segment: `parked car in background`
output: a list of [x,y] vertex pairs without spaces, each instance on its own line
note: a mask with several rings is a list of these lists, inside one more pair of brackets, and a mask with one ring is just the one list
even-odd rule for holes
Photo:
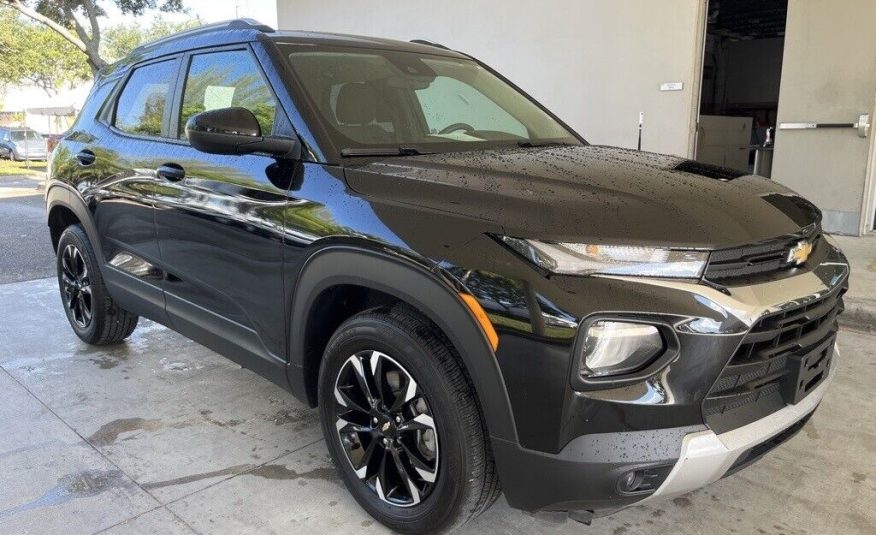
[[0,157],[17,161],[30,160],[46,160],[48,152],[45,138],[38,132],[29,128],[19,127],[7,128],[0,128]]
[[502,491],[510,507],[583,521],[652,500],[682,495],[746,467],[799,431],[814,412],[834,376],[835,342],[850,268],[843,254],[821,228],[822,214],[813,204],[772,180],[673,156],[591,145],[525,93],[471,56],[433,44],[300,32],[278,32],[248,21],[235,21],[194,30],[137,48],[131,56],[102,71],[75,125],[52,154],[45,202],[63,306],[74,332],[88,344],[118,344],[135,330],[140,315],[160,322],[264,376],[320,410],[324,437],[342,480],[364,510],[398,533],[422,533],[457,527],[488,508]]

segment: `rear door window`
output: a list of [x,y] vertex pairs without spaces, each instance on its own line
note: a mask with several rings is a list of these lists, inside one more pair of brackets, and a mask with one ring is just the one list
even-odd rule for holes
[[247,50],[233,50],[200,54],[192,56],[184,92],[179,125],[180,138],[185,138],[184,126],[190,117],[201,112],[215,109],[231,107],[242,107],[252,112],[258,120],[263,135],[269,135],[273,132],[277,107],[277,103],[253,56]]
[[117,101],[114,126],[124,132],[144,136],[161,137],[164,131],[164,115],[172,100],[172,91],[178,70],[176,59],[151,64],[136,68],[129,78]]

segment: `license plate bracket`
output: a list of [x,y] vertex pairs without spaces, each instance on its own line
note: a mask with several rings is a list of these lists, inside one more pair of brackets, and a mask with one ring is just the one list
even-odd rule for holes
[[783,396],[787,404],[796,404],[814,390],[828,375],[833,355],[835,337],[831,337],[816,348],[803,355],[796,355],[788,357],[788,370],[787,379],[783,386]]

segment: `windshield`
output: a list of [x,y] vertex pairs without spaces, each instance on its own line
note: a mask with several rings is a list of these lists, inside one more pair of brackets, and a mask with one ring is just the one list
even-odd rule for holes
[[31,130],[11,130],[11,139],[14,141],[24,141],[26,137],[28,141],[42,141],[43,139],[42,135],[35,131]]
[[579,145],[580,141],[568,130],[526,97],[489,71],[472,60],[409,52],[321,46],[280,45],[317,115],[335,145],[346,152],[357,149],[382,149],[415,148],[422,152],[441,152],[503,146],[522,146],[557,143]]

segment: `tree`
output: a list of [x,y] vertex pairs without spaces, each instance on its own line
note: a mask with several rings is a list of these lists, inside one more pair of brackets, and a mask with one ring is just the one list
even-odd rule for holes
[[202,25],[200,18],[196,18],[181,22],[174,22],[168,21],[157,15],[150,26],[146,27],[134,24],[122,24],[109,27],[105,30],[100,50],[102,58],[109,62],[114,62],[128,55],[133,49],[142,44],[188,29]]
[[36,22],[44,25],[61,36],[86,55],[88,64],[94,73],[108,63],[100,54],[101,33],[100,20],[106,13],[102,6],[111,1],[123,15],[140,16],[147,10],[157,9],[164,12],[184,12],[182,0],[7,0],[0,0],[0,6],[5,5],[10,7]]
[[10,85],[29,84],[43,89],[49,96],[53,96],[62,85],[67,84],[71,85],[88,79],[91,73],[83,55],[70,43],[57,33],[42,25],[23,21],[14,12],[4,9],[0,9],[0,68],[0,85]]

